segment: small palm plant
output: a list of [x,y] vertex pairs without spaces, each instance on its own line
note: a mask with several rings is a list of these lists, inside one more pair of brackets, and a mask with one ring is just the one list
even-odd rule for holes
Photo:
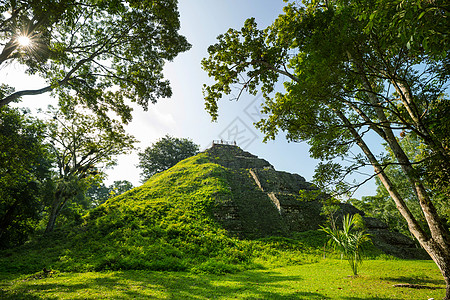
[[366,233],[363,229],[359,228],[358,223],[355,217],[347,214],[343,218],[343,226],[342,230],[328,226],[321,229],[328,234],[330,238],[329,243],[347,259],[355,276],[358,276],[358,267],[362,262],[365,243],[370,241],[370,235]]

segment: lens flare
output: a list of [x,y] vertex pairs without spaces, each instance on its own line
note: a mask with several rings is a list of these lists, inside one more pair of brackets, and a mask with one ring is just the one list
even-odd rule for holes
[[17,38],[17,42],[18,42],[20,46],[25,47],[27,47],[31,45],[31,41],[29,37],[25,36],[22,35]]

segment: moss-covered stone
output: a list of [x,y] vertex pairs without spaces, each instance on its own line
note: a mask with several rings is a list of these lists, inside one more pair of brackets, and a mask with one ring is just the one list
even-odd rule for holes
[[[319,229],[325,223],[326,219],[322,214],[321,196],[316,187],[299,175],[275,170],[269,162],[239,148],[233,145],[216,144],[205,152],[212,161],[223,166],[227,171],[227,181],[230,187],[232,197],[225,203],[217,205],[215,209],[215,215],[218,221],[231,233],[243,238],[249,238],[279,235],[289,236],[293,233]],[[428,258],[427,254],[422,250],[417,248],[411,239],[399,233],[391,232],[384,223],[376,219],[363,217],[367,228],[372,237],[374,245],[388,254],[404,258]],[[364,217],[364,212],[349,204],[341,203],[336,216],[338,225],[346,214],[359,214]]]

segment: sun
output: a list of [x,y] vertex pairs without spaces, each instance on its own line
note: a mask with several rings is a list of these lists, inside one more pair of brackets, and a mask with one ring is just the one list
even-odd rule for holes
[[18,42],[20,46],[25,47],[27,47],[31,45],[31,41],[29,37],[22,35],[17,38],[17,42]]

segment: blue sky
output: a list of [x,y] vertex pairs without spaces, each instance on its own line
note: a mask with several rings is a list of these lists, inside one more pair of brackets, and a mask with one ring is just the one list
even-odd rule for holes
[[[200,63],[201,59],[207,56],[207,47],[216,42],[216,37],[230,28],[240,29],[247,18],[254,17],[261,28],[268,26],[280,14],[285,3],[281,0],[179,0],[180,17],[182,26],[181,31],[192,45],[191,50],[178,56],[174,61],[167,64],[165,68],[165,77],[170,80],[174,95],[169,99],[160,99],[156,105],[150,105],[146,113],[139,106],[134,108],[133,121],[126,129],[141,142],[138,146],[143,149],[167,134],[177,137],[190,138],[204,149],[209,147],[213,139],[236,140],[241,148],[269,161],[278,170],[299,174],[308,180],[312,179],[317,162],[309,157],[307,143],[288,143],[282,134],[273,141],[262,143],[263,135],[252,124],[261,117],[258,112],[262,100],[259,96],[243,95],[239,101],[230,101],[231,97],[222,99],[219,105],[219,117],[217,122],[211,122],[211,118],[205,110],[202,92],[202,84],[213,82],[201,68]],[[140,170],[135,166],[138,162],[137,153],[119,157],[118,164],[113,170],[109,170],[107,183],[117,180],[127,180],[138,186]],[[17,88],[20,83],[26,84],[27,89],[41,87],[40,79],[36,78],[31,79],[21,74],[22,70],[19,66],[12,66],[10,70],[1,70],[0,82],[13,80]],[[55,102],[46,95],[24,98],[20,105],[34,107],[44,107]],[[375,191],[373,180],[361,188],[354,196],[374,195]]]

